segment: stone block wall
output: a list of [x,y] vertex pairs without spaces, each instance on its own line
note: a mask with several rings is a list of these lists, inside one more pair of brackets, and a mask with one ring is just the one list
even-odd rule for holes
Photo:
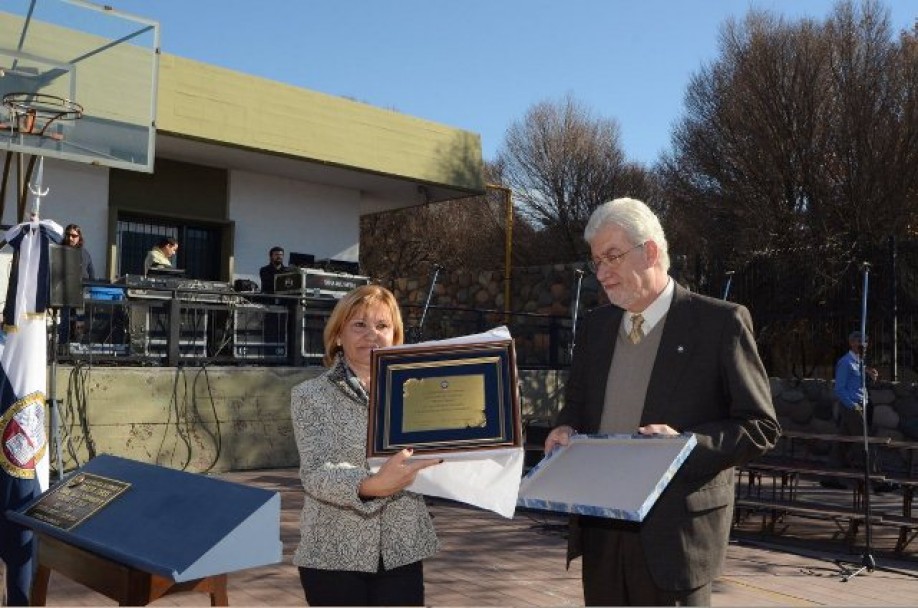
[[[573,302],[576,296],[577,276],[574,265],[557,264],[544,266],[512,268],[510,280],[510,312],[533,313],[566,316],[571,314]],[[503,270],[470,272],[463,269],[440,273],[431,298],[431,305],[504,311],[505,302],[505,279]],[[423,306],[430,288],[429,281],[412,278],[395,279],[392,289],[401,304]],[[606,300],[594,277],[586,275],[581,284],[581,310],[592,308]]]
[[293,435],[290,413],[290,392],[293,386],[322,372],[323,368],[242,367],[176,368],[96,367],[91,369],[60,366],[58,373],[64,469],[69,470],[86,462],[94,455],[107,454],[192,472],[216,472],[298,466],[298,455]]
[[[820,379],[788,379],[772,378],[770,382],[773,402],[781,425],[786,430],[824,434],[836,434],[840,431],[835,419],[839,405],[834,395],[832,381]],[[873,409],[873,424],[870,432],[873,436],[890,438],[897,441],[918,441],[918,383],[879,382],[868,391]],[[827,457],[831,446],[825,442],[807,442],[807,448],[811,456]]]

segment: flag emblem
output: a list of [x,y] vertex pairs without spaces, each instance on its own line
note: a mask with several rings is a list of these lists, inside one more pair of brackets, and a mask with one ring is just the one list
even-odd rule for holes
[[0,466],[11,476],[23,479],[34,479],[36,474],[36,463],[42,458],[47,447],[45,416],[45,396],[40,392],[33,392],[11,405],[0,417]]

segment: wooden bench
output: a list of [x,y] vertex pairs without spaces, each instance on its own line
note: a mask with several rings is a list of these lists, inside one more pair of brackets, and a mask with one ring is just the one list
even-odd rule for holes
[[[833,520],[844,532],[847,540],[854,541],[859,525],[864,522],[865,479],[875,483],[891,482],[900,486],[903,498],[901,513],[881,513],[871,509],[870,524],[898,526],[899,534],[895,550],[901,554],[918,535],[918,520],[913,509],[918,479],[914,466],[918,442],[895,441],[885,437],[867,437],[867,444],[879,450],[905,450],[905,468],[888,473],[866,475],[862,469],[853,468],[837,469],[816,458],[808,459],[800,446],[812,442],[863,444],[865,438],[857,436],[786,431],[781,435],[784,440],[778,448],[760,459],[737,468],[736,514],[735,522],[740,521],[743,511],[763,513],[762,529],[777,532],[777,526],[788,513]],[[817,480],[850,480],[852,493],[851,506],[845,507],[827,502],[800,501],[798,493],[799,483],[802,478]],[[770,484],[764,483],[767,478],[772,479]]]
[[[786,500],[767,498],[742,497],[735,500],[735,509],[762,513],[761,532],[779,533],[778,526],[784,519],[786,515],[791,513],[807,517],[832,520],[839,529],[848,545],[853,545],[861,523],[865,521],[863,512],[859,509],[839,507],[834,505],[796,500]],[[871,524],[879,524],[882,520],[882,515],[873,513],[870,518]],[[741,514],[736,516],[741,519]]]

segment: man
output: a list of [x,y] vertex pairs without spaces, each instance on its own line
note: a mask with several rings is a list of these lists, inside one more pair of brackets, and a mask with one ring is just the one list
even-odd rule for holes
[[277,246],[270,248],[269,255],[269,263],[259,269],[262,293],[271,294],[275,293],[274,278],[276,274],[287,272],[288,268],[283,265],[283,260],[285,252],[282,247]]
[[[285,252],[281,246],[274,246],[269,251],[269,263],[259,269],[262,293],[275,294],[275,276],[280,273],[289,272],[289,268],[282,265]],[[264,339],[266,343],[274,345],[285,342],[287,337],[286,317],[275,313],[266,313],[264,319]],[[288,303],[280,301],[276,298],[268,299],[263,303],[276,305]]]
[[172,263],[171,258],[175,255],[179,247],[177,239],[170,237],[164,237],[157,242],[156,246],[147,253],[144,263],[144,275],[148,275],[150,268],[172,268]]
[[[835,369],[834,392],[839,401],[841,408],[840,413],[842,425],[845,430],[852,427],[852,435],[861,435],[863,429],[861,408],[867,401],[864,389],[866,385],[862,375],[862,355],[866,350],[866,340],[862,340],[862,335],[860,331],[852,331],[848,337],[849,351],[838,360]],[[878,379],[877,369],[870,367],[864,367],[868,382],[872,383]],[[868,425],[872,423],[872,411],[868,406],[867,415]]]
[[[839,402],[839,425],[841,434],[858,437],[862,437],[864,433],[864,408],[866,404],[866,418],[868,434],[872,425],[872,409],[864,389],[872,385],[878,378],[878,372],[875,368],[864,366],[862,358],[866,352],[867,341],[860,331],[853,331],[848,336],[849,351],[839,359],[835,367],[834,384],[834,392]],[[832,463],[841,467],[863,467],[863,446],[844,442],[837,442],[833,448]],[[871,449],[869,453],[870,459],[870,473],[880,474],[881,470],[877,450]],[[896,485],[886,482],[873,484],[874,492],[883,493],[895,489]],[[824,487],[846,487],[842,480],[828,479],[821,482]],[[866,373],[866,378],[861,374]]]
[[[741,306],[693,294],[678,285],[668,276],[669,260],[666,238],[658,219],[643,202],[623,197],[601,205],[592,215],[584,232],[592,254],[591,266],[613,305],[597,308],[586,315],[579,329],[563,408],[545,443],[546,453],[568,442],[573,433],[633,433],[667,435],[692,432],[698,443],[642,524],[585,516],[572,517],[568,559],[583,555],[582,581],[586,605],[710,605],[711,585],[723,566],[731,523],[734,494],[734,468],[773,448],[781,432],[771,401],[768,379],[756,349],[749,312]],[[601,483],[603,467],[616,464],[597,463],[588,483]]]

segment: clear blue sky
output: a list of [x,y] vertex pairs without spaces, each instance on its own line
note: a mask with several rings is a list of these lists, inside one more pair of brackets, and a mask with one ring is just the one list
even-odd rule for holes
[[[485,160],[492,160],[503,142],[506,129],[538,101],[557,100],[570,93],[600,117],[616,119],[621,126],[623,146],[628,159],[651,164],[668,145],[671,126],[681,116],[686,85],[701,66],[717,57],[719,27],[730,16],[741,19],[750,8],[764,9],[795,19],[806,16],[822,19],[832,11],[834,0],[106,0],[114,9],[160,22],[162,51],[314,90],[349,98],[479,133]],[[895,30],[911,27],[918,15],[916,0],[886,0]]]

